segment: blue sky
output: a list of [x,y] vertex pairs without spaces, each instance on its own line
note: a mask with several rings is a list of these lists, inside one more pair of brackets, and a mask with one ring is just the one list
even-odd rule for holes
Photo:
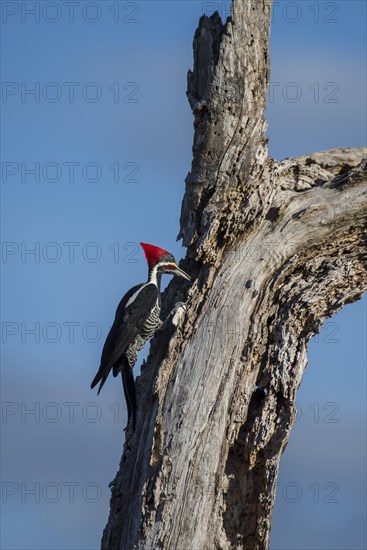
[[[114,477],[121,453],[125,412],[120,384],[110,379],[99,397],[88,388],[97,368],[101,349],[119,299],[126,290],[146,277],[146,265],[138,241],[154,242],[180,257],[185,253],[176,239],[185,176],[190,168],[193,118],[185,95],[187,69],[192,66],[192,38],[200,15],[217,7],[225,17],[230,3],[189,1],[79,2],[72,15],[63,3],[27,2],[2,2],[2,182],[2,398],[2,548],[9,550],[97,550],[109,508],[109,483]],[[299,417],[283,458],[273,521],[272,550],[361,550],[367,546],[363,521],[365,509],[366,422],[366,298],[345,308],[322,328],[319,338],[310,345],[310,360],[298,395]],[[270,153],[277,159],[335,147],[365,145],[365,2],[275,2],[271,42],[271,81],[267,112]]]

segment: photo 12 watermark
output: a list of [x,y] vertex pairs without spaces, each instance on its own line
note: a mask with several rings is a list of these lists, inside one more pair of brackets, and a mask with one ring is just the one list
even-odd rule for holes
[[324,403],[316,401],[308,405],[296,403],[295,405],[296,413],[295,424],[301,420],[323,425],[334,424],[338,424],[341,422],[340,415],[340,407],[338,403],[334,401],[329,401]]
[[310,486],[304,487],[299,483],[295,481],[292,481],[284,483],[279,483],[277,480],[276,484],[278,485],[277,493],[281,495],[283,500],[287,503],[292,504],[296,504],[303,500],[307,500],[315,504],[337,504],[341,501],[339,497],[340,489],[339,484],[334,481],[327,481],[323,482],[317,481],[313,482]]
[[76,401],[49,401],[47,402],[3,401],[1,409],[1,423],[13,425],[16,423],[25,424],[56,424],[60,423],[69,424],[77,424],[81,423],[96,424],[102,421],[106,421],[115,424],[124,424],[127,420],[127,414],[126,407],[119,402],[115,402],[110,405],[104,405],[100,403],[91,401],[84,403]]
[[73,24],[83,22],[90,25],[106,22],[117,24],[137,24],[140,20],[140,14],[143,4],[142,2],[126,1],[116,0],[112,2],[106,1],[87,1],[83,0],[45,1],[20,0],[18,1],[1,1],[1,18],[2,24],[18,23],[27,24],[49,24],[66,23]]
[[115,242],[111,244],[100,243],[93,241],[88,242],[72,241],[29,242],[23,241],[5,241],[1,243],[1,261],[3,264],[12,263],[20,263],[24,264],[29,263],[37,264],[41,263],[54,264],[58,264],[62,262],[71,264],[78,263],[87,263],[92,264],[107,260],[116,264],[121,263],[139,263],[142,258],[140,252],[139,244],[135,242],[129,242],[123,243]]
[[70,104],[74,104],[82,102],[90,104],[96,104],[104,101],[116,104],[136,104],[140,102],[140,87],[138,83],[132,81],[122,82],[104,83],[92,81],[88,82],[68,81],[59,82],[55,81],[44,82],[36,81],[3,81],[1,87],[1,103],[6,104],[22,103],[37,104],[43,103],[50,104],[55,104],[59,103]]
[[338,104],[340,101],[340,85],[336,82],[320,82],[316,81],[305,84],[295,81],[284,82],[276,81],[270,81],[267,93],[267,103],[272,104],[280,101],[291,104],[308,101],[317,104],[321,103],[326,104]]
[[84,162],[73,160],[67,161],[50,161],[46,162],[34,161],[3,161],[1,164],[1,183],[8,185],[23,184],[27,185],[34,184],[78,184],[82,183],[93,184],[97,183],[105,185],[106,183],[123,184],[135,184],[139,183],[139,174],[140,168],[137,162],[133,161],[122,162],[116,161],[106,164],[94,161]]
[[53,481],[43,482],[37,481],[33,482],[25,481],[9,481],[1,482],[1,499],[3,504],[18,502],[25,504],[39,503],[55,504],[61,501],[71,504],[75,504],[79,502],[94,504],[100,501],[103,495],[103,491],[101,485],[95,481],[91,481],[84,483],[77,481]]
[[[271,13],[271,20],[272,24],[282,22],[293,25],[303,22],[312,23],[319,25],[324,24],[337,24],[341,22],[341,1],[317,1],[305,0],[300,2],[281,0],[276,0],[272,1],[268,0],[266,3],[264,13]],[[216,12],[220,15],[222,21],[226,21],[231,15],[231,1],[218,0],[220,1],[206,1],[202,2],[202,14],[209,16]],[[258,10],[248,11],[247,15],[250,22],[257,22],[264,16]]]
[[73,344],[78,341],[89,343],[95,343],[100,341],[102,337],[102,327],[96,322],[92,321],[84,323],[77,321],[57,321],[41,322],[37,321],[31,322],[27,321],[1,321],[1,338],[2,344],[14,343],[29,344],[37,344],[41,343],[52,344],[60,343],[65,344]]

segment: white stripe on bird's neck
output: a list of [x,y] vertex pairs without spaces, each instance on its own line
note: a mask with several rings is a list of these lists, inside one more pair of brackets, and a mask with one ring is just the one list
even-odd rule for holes
[[158,262],[152,269],[149,274],[149,282],[155,284],[158,288],[158,269],[165,266],[169,265],[173,265],[173,262],[165,261],[161,261],[163,262]]
[[150,284],[154,284],[160,291],[160,287],[158,281],[158,271],[159,267],[166,265],[172,265],[172,262],[158,262],[149,272],[149,278],[147,282],[148,283],[143,284],[130,298],[127,303],[125,307],[128,307],[135,299],[141,291],[145,287]]
[[158,287],[157,273],[158,271],[159,264],[156,264],[149,273],[149,283],[153,283],[154,284]]

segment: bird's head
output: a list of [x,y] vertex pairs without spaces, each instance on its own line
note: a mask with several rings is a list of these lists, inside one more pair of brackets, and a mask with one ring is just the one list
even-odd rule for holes
[[159,247],[149,244],[144,243],[140,243],[143,249],[150,271],[154,269],[159,273],[165,273],[180,276],[190,281],[191,280],[190,276],[181,269],[178,266],[173,255],[165,250]]

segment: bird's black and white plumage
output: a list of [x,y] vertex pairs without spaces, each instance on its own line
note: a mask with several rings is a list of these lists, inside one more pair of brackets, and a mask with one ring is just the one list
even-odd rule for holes
[[98,395],[112,369],[114,377],[121,371],[128,412],[128,421],[132,420],[133,430],[135,426],[137,405],[133,369],[138,353],[144,346],[147,341],[151,339],[162,324],[160,318],[161,302],[160,285],[162,273],[168,273],[180,276],[190,280],[189,276],[178,267],[173,256],[168,252],[158,247],[144,243],[140,243],[144,250],[149,268],[148,282],[136,286],[129,290],[121,300],[116,311],[115,319],[105,342],[102,353],[100,367],[92,383],[91,389],[99,383]]

